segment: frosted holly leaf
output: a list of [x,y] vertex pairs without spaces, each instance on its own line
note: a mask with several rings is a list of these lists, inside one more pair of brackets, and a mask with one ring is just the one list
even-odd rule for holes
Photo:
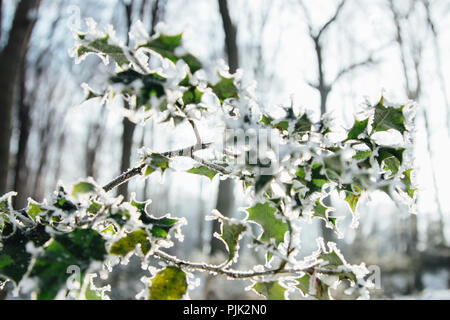
[[280,130],[281,132],[286,131],[289,129],[289,121],[277,121],[273,118],[268,115],[263,114],[261,119],[260,122],[266,125],[276,129]]
[[189,104],[199,104],[202,100],[203,92],[199,91],[196,87],[191,87],[190,89],[185,92],[184,93],[182,99],[185,106]]
[[[164,87],[166,80],[165,78],[155,73],[151,74],[146,74],[144,75],[133,70],[130,69],[119,73],[109,79],[113,83],[120,83],[130,87],[125,89],[124,88],[125,92],[132,90],[131,95],[136,95],[137,99],[136,108],[140,108],[146,104],[150,101],[152,97],[160,98],[166,95]],[[130,85],[135,81],[139,81],[142,83],[142,87],[136,92],[132,91],[135,89]]]
[[64,288],[68,277],[67,269],[72,265],[79,266],[81,273],[86,272],[93,261],[99,261],[103,262],[107,254],[105,247],[105,241],[100,234],[93,230],[78,229],[66,234],[56,235],[52,240],[45,248],[43,253],[37,257],[31,270],[29,276],[36,277],[38,282],[37,297],[40,300],[49,300],[54,299],[60,290]]
[[372,155],[373,151],[369,150],[365,151],[357,151],[354,156],[353,158],[358,161],[362,161],[367,159]]
[[347,137],[347,141],[350,140],[358,140],[360,135],[365,132],[367,131],[368,123],[369,123],[369,119],[364,119],[366,120],[358,121],[356,120],[353,126],[350,130]]
[[398,173],[399,169],[403,162],[403,154],[405,150],[405,149],[401,148],[397,149],[391,148],[380,148],[378,152],[378,155],[377,160],[380,165],[384,165],[384,169],[390,171],[392,176]]
[[81,194],[85,194],[93,192],[96,190],[96,186],[92,183],[82,181],[84,182],[80,182],[74,185],[72,189],[72,196],[77,197]]
[[226,246],[227,250],[229,254],[228,256],[227,263],[234,261],[237,256],[237,252],[239,249],[239,241],[246,230],[246,226],[244,224],[233,221],[221,215],[219,216],[220,224],[220,235],[216,234],[215,236],[222,240]]
[[271,282],[261,282],[255,283],[255,284],[252,288],[256,293],[263,296],[268,300],[285,300],[286,298],[285,294],[287,289],[280,285],[278,281],[275,281]]
[[306,113],[299,118],[295,124],[294,130],[294,134],[299,135],[297,136],[301,137],[310,132],[311,132],[312,128],[312,123],[309,119]]
[[169,217],[156,218],[149,214],[146,209],[147,203],[142,203],[132,199],[131,204],[136,207],[140,215],[139,218],[145,225],[152,225],[150,232],[153,237],[158,238],[166,239],[168,236],[170,231],[175,228],[180,224],[180,219],[173,218]]
[[81,45],[77,50],[77,58],[82,59],[89,54],[97,54],[104,57],[110,57],[121,67],[124,65],[129,65],[130,63],[124,51],[119,45],[111,44],[109,40],[110,36],[108,35],[103,38],[95,39],[94,41]]
[[315,218],[319,218],[325,221],[326,225],[331,229],[332,229],[338,233],[339,233],[337,227],[337,219],[336,217],[332,217],[328,214],[335,209],[326,206],[322,203],[321,199],[317,199],[316,203],[314,208],[312,217]]
[[149,300],[181,300],[187,291],[187,282],[186,275],[180,268],[174,267],[168,267],[158,272],[151,280],[151,285],[149,289],[150,293]]
[[120,208],[116,208],[110,209],[110,213],[108,216],[118,227],[115,228],[119,229],[122,227],[129,221],[131,217],[131,213],[126,208],[118,207]]
[[329,286],[319,279],[317,278],[311,280],[311,275],[305,274],[302,278],[296,279],[298,283],[297,287],[305,297],[310,295],[318,300],[330,300]]
[[36,221],[36,218],[42,213],[46,211],[41,205],[32,201],[29,201],[28,206],[27,213],[32,219]]
[[10,192],[0,197],[0,213],[4,213],[9,215],[12,210],[13,210],[12,205],[12,198],[18,194],[14,192]]
[[13,281],[17,285],[26,273],[32,260],[32,256],[26,249],[27,243],[32,242],[37,247],[44,245],[51,237],[45,232],[45,226],[40,225],[27,231],[24,231],[17,228],[13,234],[7,237],[2,239],[3,248],[0,251],[0,278],[5,278]]
[[169,168],[169,158],[157,153],[149,153],[151,154],[146,154],[143,160],[147,165],[144,171],[145,172],[145,176],[148,176],[157,171],[159,171],[163,172]]
[[[5,236],[11,232],[12,232],[12,225],[10,221],[11,212],[13,211],[12,202],[12,197],[16,196],[18,194],[14,192],[10,192],[0,197],[0,235]],[[7,227],[10,227],[7,229],[11,229],[6,233],[4,232]]]
[[347,263],[342,255],[338,250],[335,245],[336,244],[329,243],[329,249],[331,250],[327,251],[321,246],[317,259],[322,262],[320,265],[324,268],[328,270],[333,270],[335,271],[334,275],[338,276],[339,281],[348,280],[352,283],[356,285],[358,277],[353,270],[353,266],[351,266]]
[[358,186],[354,185],[347,185],[343,190],[345,194],[345,200],[349,205],[352,212],[353,214],[354,212],[355,214],[357,205],[361,197],[362,193],[362,191]]
[[182,56],[181,57],[182,60],[188,65],[190,69],[192,74],[193,74],[197,71],[203,68],[202,64],[196,57],[189,53]]
[[415,193],[418,190],[412,188],[412,183],[411,174],[412,176],[413,169],[409,169],[403,172],[404,177],[402,178],[402,182],[403,182],[406,188],[406,191],[410,198],[414,199]]
[[156,52],[162,56],[169,59],[174,63],[179,59],[175,54],[175,49],[181,46],[182,35],[181,33],[176,35],[162,35],[162,34],[155,38],[145,44],[141,45],[140,48],[144,47],[152,50]]
[[214,92],[219,99],[222,104],[226,99],[232,98],[236,98],[238,95],[238,90],[235,84],[234,83],[235,78],[231,77],[232,78],[227,78],[219,74],[220,80],[220,81],[213,86],[212,87],[213,92]]
[[316,192],[321,192],[324,185],[329,182],[328,177],[322,174],[323,165],[319,163],[314,163],[311,168],[311,176],[309,177],[307,176],[307,172],[305,167],[299,167],[298,171],[297,171],[295,179],[305,185],[308,189],[306,196],[308,196]]
[[210,179],[212,181],[217,174],[219,174],[220,173],[216,171],[209,168],[210,167],[202,166],[197,166],[187,171],[188,173],[205,176],[206,177]]
[[271,206],[272,205],[268,202],[264,204],[257,204],[252,207],[247,209],[248,215],[247,220],[255,222],[263,228],[263,231],[259,238],[260,241],[266,242],[270,243],[273,238],[277,246],[284,241],[285,234],[289,231],[289,227],[287,223],[280,218],[275,215],[277,209]]
[[274,177],[270,175],[261,175],[256,178],[255,187],[255,193],[258,194],[262,191],[264,191],[271,182],[273,181]]
[[405,119],[403,113],[404,106],[399,108],[393,107],[388,107],[384,105],[384,99],[382,98],[379,103],[375,107],[375,111],[374,118],[372,126],[373,128],[373,132],[388,131],[386,130],[394,129],[398,131],[403,134],[407,130],[405,126]]
[[148,238],[148,235],[146,231],[142,229],[140,229],[129,233],[124,237],[117,241],[111,246],[110,251],[111,254],[119,256],[124,257],[136,248],[136,247],[140,243],[142,252],[145,256],[149,252],[151,248],[151,244]]

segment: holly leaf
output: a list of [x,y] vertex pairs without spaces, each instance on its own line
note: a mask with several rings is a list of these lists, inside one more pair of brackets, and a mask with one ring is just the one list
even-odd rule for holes
[[375,113],[373,123],[373,132],[388,131],[386,130],[394,129],[398,131],[403,134],[407,130],[405,126],[404,120],[403,109],[405,107],[398,108],[392,107],[388,107],[384,106],[383,99],[375,106]]
[[413,169],[409,169],[403,172],[404,178],[403,176],[402,181],[404,184],[405,185],[407,194],[413,199],[417,190],[412,188],[412,183],[411,176]]
[[297,122],[296,122],[294,130],[294,134],[298,134],[300,137],[310,132],[312,128],[312,124],[308,117],[305,112],[305,114],[303,114]]
[[345,190],[344,188],[345,195],[345,199],[344,199],[349,205],[352,212],[355,213],[357,205],[361,197],[362,190],[358,187],[355,185],[351,185],[353,186],[348,186]]
[[309,295],[319,300],[330,300],[329,290],[329,286],[324,283],[324,282],[317,278],[315,279],[315,283],[311,284],[311,277],[309,274],[305,274],[302,278],[297,279],[298,285],[296,286],[301,292],[305,297]]
[[289,230],[288,224],[281,219],[276,216],[277,209],[272,207],[268,202],[264,204],[257,204],[253,207],[246,210],[248,213],[248,220],[253,221],[260,225],[263,229],[263,233],[260,235],[259,240],[266,242],[271,242],[271,239],[274,239],[277,246],[284,241],[284,236]]
[[142,229],[140,229],[127,234],[127,235],[113,244],[110,249],[111,254],[124,257],[132,251],[134,250],[139,243],[141,245],[141,249],[144,255],[147,255],[151,248],[151,244],[148,238],[148,235],[146,231]]
[[273,176],[269,175],[261,175],[257,177],[255,184],[255,190],[256,194],[258,194],[262,191],[266,189],[267,186],[271,183],[274,178]]
[[37,257],[33,266],[30,272],[30,277],[36,277],[38,282],[38,289],[37,296],[39,300],[49,300],[54,299],[60,290],[63,289],[69,276],[67,271],[70,266],[79,266],[81,274],[85,273],[93,261],[104,261],[107,254],[105,247],[105,241],[100,234],[93,230],[81,229],[77,229],[69,233],[56,235],[50,243],[45,248],[43,253]]
[[193,74],[197,71],[203,68],[202,64],[196,57],[191,54],[186,54],[182,56],[181,55],[181,59],[186,62],[190,69],[192,74]]
[[252,288],[257,294],[264,296],[268,300],[285,300],[286,298],[285,299],[286,288],[282,287],[277,280],[272,282],[259,282],[255,284]]
[[234,98],[238,96],[238,90],[234,83],[234,78],[226,78],[219,74],[220,80],[218,83],[211,87],[213,91],[219,99],[222,104],[224,100],[231,98]]
[[150,300],[181,300],[187,291],[187,282],[186,275],[180,268],[174,267],[167,267],[161,271],[156,274],[151,280],[151,287],[149,288],[150,294]]
[[99,39],[93,41],[86,45],[80,46],[77,52],[78,58],[81,58],[91,53],[99,54],[99,55],[112,57],[111,58],[120,66],[131,64],[123,50],[120,46],[109,44],[109,36],[106,37]]
[[212,181],[214,178],[218,173],[218,172],[209,168],[205,166],[197,166],[187,171],[188,173],[205,176],[206,177],[210,179]]
[[45,227],[41,225],[26,232],[17,228],[13,234],[6,238],[2,239],[2,243],[3,247],[0,252],[0,278],[3,277],[11,280],[17,285],[26,273],[32,260],[32,256],[26,249],[27,243],[32,242],[36,247],[44,245],[51,237],[45,232]]
[[72,192],[72,196],[77,197],[81,194],[85,194],[90,193],[96,190],[96,186],[94,184],[87,182],[79,182],[73,186]]
[[364,119],[366,120],[358,121],[356,120],[353,126],[350,130],[347,137],[347,141],[350,140],[357,140],[360,134],[361,134],[366,131],[368,125],[369,119]]
[[147,165],[145,171],[145,176],[148,176],[158,170],[161,170],[163,173],[168,169],[169,165],[169,158],[166,157],[160,154],[154,153],[151,154],[146,156],[145,161]]
[[405,149],[401,148],[397,149],[391,148],[380,148],[378,152],[378,154],[377,161],[378,161],[380,165],[384,164],[384,169],[386,170],[390,170],[392,174],[393,175],[397,174],[403,161],[403,154],[405,150]]
[[245,225],[238,223],[234,223],[229,219],[224,217],[220,219],[221,221],[221,228],[220,226],[221,233],[219,237],[224,243],[229,253],[227,263],[233,261],[236,257],[239,246],[239,241],[243,233],[246,229]]
[[169,59],[175,63],[179,59],[175,54],[175,49],[181,46],[182,33],[174,35],[165,35],[161,34],[156,38],[145,44],[139,47],[145,47],[150,49],[156,52],[162,56]]

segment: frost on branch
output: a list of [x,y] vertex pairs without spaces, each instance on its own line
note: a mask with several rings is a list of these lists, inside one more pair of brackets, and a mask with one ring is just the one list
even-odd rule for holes
[[[337,131],[329,114],[315,122],[308,112],[297,112],[293,106],[284,107],[282,116],[275,116],[261,109],[252,87],[243,87],[240,73],[232,75],[223,66],[217,69],[216,79],[207,79],[202,63],[183,48],[182,34],[170,35],[159,33],[150,38],[139,22],[132,27],[131,35],[135,46],[128,47],[116,36],[111,26],[100,32],[93,20],[87,20],[88,30],[84,32],[74,31],[75,46],[71,53],[77,64],[90,55],[98,55],[104,63],[115,63],[116,69],[99,92],[83,84],[87,99],[100,99],[102,105],[116,109],[134,122],[153,121],[175,124],[188,123],[196,138],[196,144],[181,149],[156,152],[142,146],[136,166],[102,187],[91,179],[81,180],[69,188],[59,185],[51,196],[41,202],[30,199],[26,208],[13,209],[11,200],[16,194],[12,192],[0,197],[0,279],[13,281],[19,291],[30,292],[37,299],[74,298],[108,298],[109,287],[97,288],[91,280],[99,275],[103,280],[118,263],[127,264],[132,255],[138,256],[151,277],[142,278],[147,288],[136,297],[154,299],[187,299],[189,289],[199,282],[194,279],[196,272],[207,272],[234,280],[249,279],[253,282],[248,289],[269,299],[287,299],[294,292],[318,299],[333,299],[331,289],[344,282],[349,285],[348,295],[368,298],[368,272],[364,264],[354,265],[347,262],[335,244],[318,241],[318,250],[306,258],[299,258],[301,224],[316,219],[335,232],[339,238],[344,236],[339,227],[341,217],[322,200],[337,192],[348,205],[348,212],[353,218],[352,227],[358,227],[359,204],[364,195],[377,190],[384,192],[400,205],[405,203],[413,213],[416,191],[411,151],[415,104],[395,105],[382,98],[375,104],[367,103],[359,113],[352,126],[346,130]],[[196,164],[186,172],[213,179],[217,176],[239,180],[249,204],[242,219],[225,217],[215,210],[210,218],[221,223],[220,233],[213,235],[222,241],[229,254],[220,266],[186,261],[170,255],[165,250],[183,241],[182,226],[188,222],[183,217],[154,217],[147,207],[151,200],[140,202],[134,198],[112,197],[107,193],[135,176],[148,177],[154,173],[174,170],[170,161],[180,157],[188,157]],[[239,261],[240,244],[245,237],[250,244],[250,250],[263,251],[266,257],[266,265],[252,266],[243,271],[231,268]],[[216,128],[225,129],[221,137],[222,145],[216,141],[204,141],[197,125],[213,122]],[[67,288],[68,269],[78,268],[81,278],[75,288]],[[154,259],[160,262],[159,267],[149,267]],[[254,144],[246,143],[248,137]]]

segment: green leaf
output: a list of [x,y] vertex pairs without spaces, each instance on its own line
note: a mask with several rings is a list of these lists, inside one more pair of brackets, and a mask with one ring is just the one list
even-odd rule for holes
[[200,103],[203,95],[203,93],[196,88],[195,87],[191,87],[190,90],[189,90],[184,93],[182,98],[184,105],[192,104],[196,104]]
[[27,210],[27,214],[34,220],[36,220],[36,217],[40,215],[39,214],[46,211],[42,206],[37,203],[36,203],[29,201],[29,205],[28,203],[29,209]]
[[234,78],[226,78],[222,76],[219,74],[221,80],[215,85],[211,87],[213,91],[219,99],[222,104],[224,100],[231,98],[234,98],[238,96],[238,90],[234,83]]
[[406,149],[400,148],[401,149],[387,148],[380,148],[378,152],[378,156],[377,159],[380,165],[384,164],[384,168],[385,170],[389,170],[393,173],[391,174],[393,175],[397,174],[403,161],[403,154],[405,150]]
[[252,288],[254,291],[270,300],[285,300],[286,298],[285,299],[286,288],[282,287],[277,280],[273,282],[259,282],[255,284]]
[[187,171],[188,173],[205,176],[206,177],[210,179],[212,181],[214,177],[218,174],[218,172],[207,167],[203,166],[197,166]]
[[271,206],[268,202],[264,204],[257,204],[253,207],[246,210],[248,213],[248,220],[253,221],[259,224],[263,228],[263,232],[261,236],[260,235],[260,240],[266,242],[271,242],[271,239],[275,239],[275,243],[277,246],[284,241],[284,237],[285,233],[289,231],[289,227],[287,223],[282,220],[275,215],[277,210]]
[[45,231],[45,227],[41,225],[27,232],[17,229],[15,230],[14,234],[2,240],[3,247],[0,251],[0,277],[4,277],[13,281],[18,284],[27,271],[32,259],[31,254],[27,252],[26,247],[27,243],[33,242],[36,247],[41,246],[51,238]]
[[77,229],[69,233],[54,236],[54,238],[44,250],[43,254],[38,256],[30,272],[30,277],[37,277],[39,286],[37,298],[41,300],[49,300],[54,299],[59,291],[64,288],[68,277],[71,276],[66,272],[70,266],[78,266],[82,274],[86,272],[92,261],[104,261],[107,254],[105,247],[105,241],[100,234],[93,230]]
[[171,229],[174,228],[179,221],[179,219],[163,218],[158,218],[160,219],[150,217],[146,220],[149,222],[147,223],[152,225],[152,229],[150,231],[151,235],[157,238],[159,238],[166,239]]
[[366,119],[362,121],[355,121],[355,123],[352,128],[349,132],[348,135],[347,140],[357,140],[359,135],[366,131],[369,121],[369,119]]
[[317,278],[316,277],[315,290],[315,294],[311,294],[310,291],[310,287],[311,277],[309,274],[305,274],[304,276],[298,279],[297,278],[298,283],[297,288],[301,291],[304,296],[308,296],[309,295],[319,300],[328,300],[330,299],[329,290],[329,286],[324,283],[324,282]]
[[160,154],[154,153],[150,154],[152,155],[147,155],[145,159],[147,166],[145,170],[145,176],[148,176],[154,172],[158,170],[160,170],[163,172],[169,168],[169,158],[166,157]]
[[360,188],[354,185],[352,186],[347,187],[349,188],[344,189],[345,195],[346,195],[345,200],[349,205],[353,213],[355,213],[357,205],[360,199],[362,194],[360,193],[362,192]]
[[372,153],[372,151],[370,150],[366,151],[357,151],[354,157],[353,158],[358,161],[360,161],[368,158]]
[[181,55],[181,59],[186,62],[190,69],[192,74],[199,70],[203,67],[201,62],[194,56],[191,54],[186,54],[182,56]]
[[233,261],[237,253],[238,246],[240,237],[246,229],[245,225],[238,223],[234,223],[224,217],[221,221],[221,230],[220,239],[222,239],[226,246],[229,253],[229,256],[227,262]]
[[404,184],[405,185],[407,194],[413,199],[416,191],[418,190],[416,189],[412,189],[412,183],[411,176],[413,169],[409,169],[403,172],[404,178],[403,176],[402,181]]
[[182,35],[181,33],[176,35],[159,35],[158,37],[143,45],[140,47],[145,47],[150,49],[158,53],[162,56],[169,59],[175,63],[179,59],[175,54],[175,49],[181,46]]
[[262,191],[266,189],[266,188],[271,182],[274,178],[273,176],[269,175],[261,175],[257,177],[255,184],[255,190],[256,194],[258,194]]
[[150,300],[181,300],[187,291],[187,282],[186,275],[180,268],[174,267],[167,267],[161,271],[156,274],[151,280],[150,295]]
[[141,249],[144,255],[147,255],[151,248],[151,244],[148,238],[148,235],[146,231],[142,229],[140,229],[127,234],[124,238],[123,238],[114,243],[111,247],[110,252],[111,254],[124,257],[128,254],[135,249],[135,247],[139,244],[141,245]]
[[86,54],[91,53],[96,53],[111,57],[120,66],[127,65],[131,63],[126,56],[122,48],[116,45],[108,44],[109,36],[105,36],[107,37],[101,39],[97,39],[91,42],[86,46],[81,46],[78,51],[78,56],[80,57]]
[[147,225],[151,225],[152,227],[150,231],[151,235],[157,238],[161,238],[166,239],[170,231],[178,224],[180,220],[175,218],[169,218],[165,217],[161,218],[156,218],[151,215],[146,211],[146,207],[147,203],[139,202],[135,200],[132,200],[131,203],[137,209],[140,214],[140,219],[143,223]]
[[302,136],[308,133],[312,130],[312,124],[305,112],[295,124],[294,133],[299,135]]
[[73,196],[76,197],[80,194],[84,194],[92,192],[96,190],[96,186],[94,184],[87,182],[81,182],[79,183],[78,183],[73,186],[72,193]]
[[323,220],[327,223],[327,225],[331,224],[332,225],[334,230],[337,231],[337,226],[336,224],[337,218],[329,216],[329,212],[330,212],[332,208],[331,207],[327,207],[323,205],[320,199],[318,199],[314,208],[313,218],[319,218]]
[[386,130],[394,129],[398,131],[403,134],[407,130],[404,123],[403,107],[399,108],[392,107],[388,107],[384,106],[383,99],[376,105],[375,110],[375,114],[373,124],[373,132],[388,131]]

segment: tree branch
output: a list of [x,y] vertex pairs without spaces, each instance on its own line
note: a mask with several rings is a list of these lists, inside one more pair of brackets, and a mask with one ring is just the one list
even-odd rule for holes
[[156,257],[169,263],[176,265],[176,266],[194,271],[203,271],[215,274],[223,275],[233,279],[251,279],[257,277],[261,277],[282,274],[291,274],[293,275],[303,273],[311,274],[315,272],[331,275],[343,273],[342,271],[329,269],[318,268],[318,265],[305,268],[301,268],[283,269],[284,270],[277,269],[273,269],[262,271],[243,271],[230,269],[226,269],[220,266],[216,266],[203,263],[195,263],[179,259],[164,252],[157,250],[152,254]]
[[[208,166],[213,169],[225,174],[231,174],[225,169],[217,165],[208,162],[194,155],[194,152],[207,149],[213,144],[211,143],[206,143],[197,145],[186,148],[166,152],[159,154],[167,158],[182,157],[189,157],[196,161]],[[137,166],[128,170],[104,186],[103,189],[107,192],[112,190],[136,176],[141,175],[143,170],[146,166],[146,163],[142,163]]]

